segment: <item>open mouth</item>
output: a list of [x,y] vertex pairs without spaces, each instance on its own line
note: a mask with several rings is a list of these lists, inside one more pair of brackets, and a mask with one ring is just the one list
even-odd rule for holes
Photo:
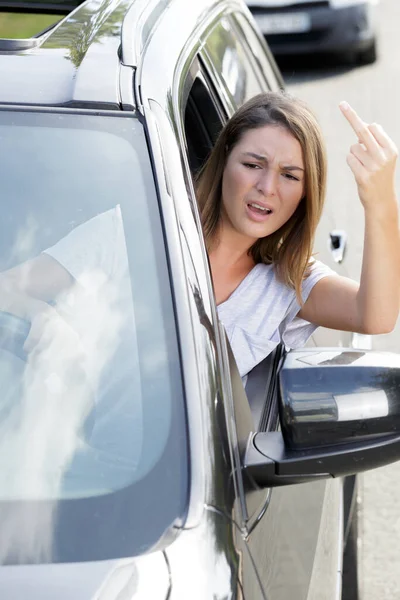
[[247,204],[248,208],[254,213],[261,215],[268,215],[273,213],[272,209],[263,206],[255,202],[252,202]]

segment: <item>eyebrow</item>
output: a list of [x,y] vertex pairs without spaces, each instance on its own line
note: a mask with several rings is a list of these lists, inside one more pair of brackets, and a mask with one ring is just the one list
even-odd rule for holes
[[[266,156],[255,154],[257,153],[249,152],[244,152],[243,155],[251,157],[262,162],[268,162],[268,158]],[[286,170],[290,171],[294,171],[296,170],[304,172],[304,169],[300,167],[293,165],[288,165],[283,167]]]

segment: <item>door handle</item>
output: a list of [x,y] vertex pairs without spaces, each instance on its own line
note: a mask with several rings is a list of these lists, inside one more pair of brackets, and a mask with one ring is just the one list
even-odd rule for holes
[[332,230],[329,235],[330,235],[329,244],[329,248],[332,254],[333,258],[335,262],[340,263],[343,261],[347,243],[347,233],[343,230]]

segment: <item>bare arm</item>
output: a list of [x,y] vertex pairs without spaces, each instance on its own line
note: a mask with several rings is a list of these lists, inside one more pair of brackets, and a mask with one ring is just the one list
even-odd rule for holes
[[31,321],[37,314],[50,311],[51,307],[46,303],[56,299],[58,294],[69,289],[75,281],[64,267],[49,255],[43,254],[0,274],[0,310]]
[[300,311],[299,316],[313,323],[331,328],[371,334],[386,333],[392,330],[397,320],[400,302],[400,239],[398,217],[398,210],[394,179],[397,150],[394,144],[380,126],[375,124],[368,125],[361,120],[352,108],[347,106],[341,109],[356,133],[359,141],[352,146],[347,161],[355,177],[361,202],[364,208],[365,220],[364,250],[360,285],[343,277],[327,277],[315,285],[309,297]]
[[16,292],[25,293],[37,299],[47,302],[55,299],[62,291],[67,291],[74,282],[73,278],[67,270],[57,261],[46,253],[43,253],[36,257],[0,274],[0,286],[10,289]]

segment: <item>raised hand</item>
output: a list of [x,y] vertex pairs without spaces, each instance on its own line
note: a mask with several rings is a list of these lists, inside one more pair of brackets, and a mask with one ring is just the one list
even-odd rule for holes
[[397,147],[381,126],[375,123],[369,124],[364,122],[347,102],[341,102],[339,106],[343,114],[353,129],[358,139],[357,143],[352,145],[347,158],[347,162],[353,173],[356,181],[361,202],[366,210],[373,209],[377,218],[380,210],[390,209],[396,201],[395,182],[395,170],[398,153]]

